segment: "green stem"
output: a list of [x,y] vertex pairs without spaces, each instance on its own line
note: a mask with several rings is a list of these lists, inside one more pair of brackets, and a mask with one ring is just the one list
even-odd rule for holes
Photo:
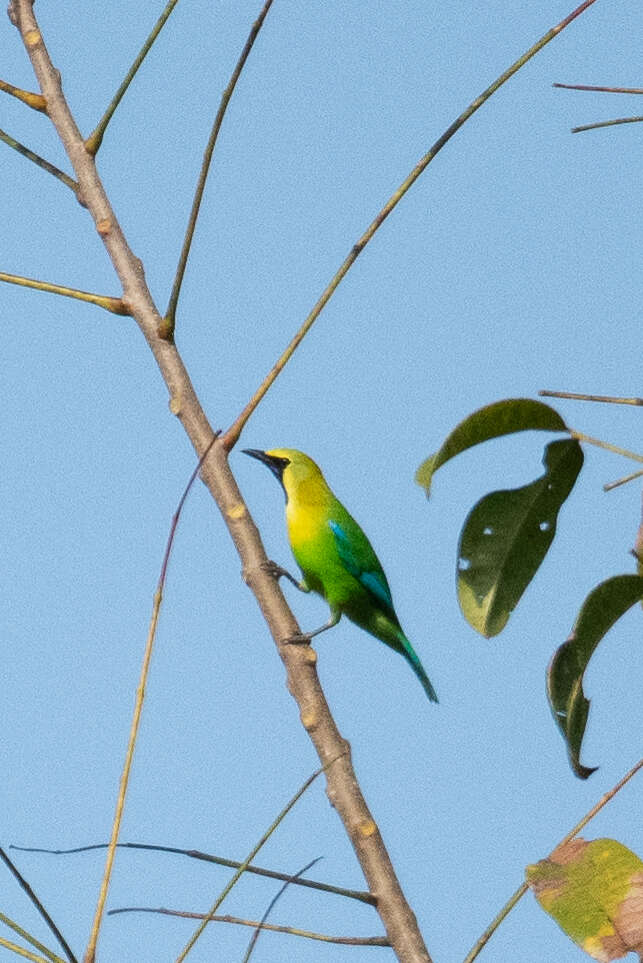
[[42,169],[51,174],[63,183],[75,193],[78,191],[78,184],[71,177],[12,137],[3,130],[0,129],[0,139],[23,156],[34,163]]
[[95,156],[100,148],[107,127],[121,100],[161,30],[169,18],[179,0],[169,0],[165,8],[119,87],[100,121],[85,143],[86,148],[89,153]]
[[48,963],[48,961],[43,957],[37,955],[12,942],[0,937],[0,945],[10,950],[15,954],[35,962],[36,963]]
[[295,804],[317,777],[336,760],[332,760],[329,764],[316,770],[303,784],[282,810],[234,874],[217,899],[177,958],[175,963],[182,963],[196,943],[220,906],[246,869],[249,864]]
[[4,851],[0,846],[0,858],[5,864],[57,940],[64,951],[70,963],[77,963],[77,959],[59,929],[46,909],[30,885]]
[[11,274],[0,272],[0,280],[9,283],[71,298],[94,304],[114,314],[129,316],[130,312],[120,298],[97,294],[39,280]]
[[214,149],[227,108],[240,75],[273,1],[267,0],[253,26],[228,84],[223,93],[205,150],[188,223],[164,320],[160,334],[168,340],[172,340],[175,327],[177,305],[184,276]]
[[33,109],[40,112],[46,113],[46,100],[42,95],[27,91],[17,87],[5,81],[0,80],[0,90],[9,94],[20,100]]
[[[633,777],[643,766],[642,758],[613,788],[603,795],[599,801],[561,841],[556,848],[564,845],[577,835],[594,817]],[[511,910],[528,890],[528,885],[524,882],[515,892],[484,932],[464,959],[463,963],[472,963],[498,927]]]
[[0,921],[10,928],[44,955],[52,963],[64,963],[64,961],[52,951],[38,941],[30,934],[16,923],[4,914],[0,912]]
[[575,127],[571,129],[572,133],[582,132],[601,128],[624,124],[643,122],[643,116],[635,116],[624,118],[616,119]]
[[553,83],[552,87],[559,88],[586,91],[622,93],[629,94],[643,94],[643,88],[635,88],[613,87],[590,85],[575,84]]
[[384,221],[443,147],[482,105],[509,79],[567,26],[596,1],[585,1],[556,26],[551,29],[505,71],[469,105],[438,139],[401,184],[381,210],[361,237],[353,247],[292,340],[265,378],[249,402],[223,437],[223,443],[228,451],[235,445],[248,419],[288,362],[353,264]]
[[607,483],[603,486],[603,490],[606,492],[610,491],[624,484],[643,476],[643,469],[642,469],[621,478],[613,482]]

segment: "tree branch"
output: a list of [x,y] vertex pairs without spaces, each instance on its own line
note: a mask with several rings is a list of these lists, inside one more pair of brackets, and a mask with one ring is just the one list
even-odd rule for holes
[[[288,689],[298,704],[301,720],[314,745],[323,766],[337,760],[326,773],[328,797],[341,818],[356,853],[395,954],[406,963],[431,963],[413,912],[406,901],[378,829],[363,798],[350,758],[350,748],[337,729],[315,672],[316,654],[310,646],[283,646],[279,642],[300,630],[274,578],[264,569],[267,558],[262,542],[228,465],[226,448],[217,440],[201,474],[217,504],[242,561],[245,580],[253,592],[270,629],[286,669]],[[63,94],[58,72],[52,65],[33,12],[31,0],[12,0],[11,13],[22,37],[54,125],[77,176],[82,198],[110,257],[123,288],[123,300],[139,326],[153,354],[170,394],[170,409],[179,419],[200,458],[214,435],[175,345],[158,336],[161,318],[145,282],[142,264],[131,250],[112,209],[96,169],[93,157],[88,151]],[[94,955],[85,956],[85,963],[93,963]]]

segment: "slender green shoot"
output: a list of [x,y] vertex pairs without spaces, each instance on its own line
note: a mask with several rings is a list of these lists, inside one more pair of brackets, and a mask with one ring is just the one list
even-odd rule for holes
[[112,313],[120,315],[131,315],[121,298],[97,294],[36,279],[0,272],[0,280],[9,283],[71,298],[94,304]]
[[286,890],[289,884],[300,876],[318,862],[321,857],[317,857],[308,863],[288,880],[286,880],[270,901],[259,922],[255,929],[243,958],[242,963],[247,963],[251,956],[257,944],[260,933],[270,914],[274,907]]
[[636,479],[643,477],[643,469],[627,475],[611,483],[607,483],[603,486],[603,490],[607,492]]
[[219,107],[215,117],[204,155],[186,231],[177,267],[172,289],[160,335],[168,340],[173,340],[176,318],[176,310],[193,238],[214,149],[225,114],[237,82],[272,4],[273,0],[266,0],[257,20],[253,23],[250,33],[235,67],[229,82],[223,93]]
[[4,914],[0,912],[0,921],[13,930],[36,949],[42,953],[51,963],[65,963],[61,958],[16,923]]
[[295,793],[254,847],[224,888],[177,958],[175,963],[182,963],[196,943],[208,924],[213,918],[218,909],[251,862],[265,843],[315,779],[337,760],[332,760],[327,765],[316,770]]
[[85,147],[89,153],[95,156],[100,148],[107,127],[120,102],[160,32],[176,6],[179,0],[169,0],[151,32],[142,47],[95,129],[85,142]]
[[558,88],[586,91],[634,94],[643,94],[643,88],[634,88],[614,87],[591,85],[573,84],[555,83],[551,86]]
[[21,956],[32,961],[35,963],[48,963],[47,959],[41,956],[37,955],[26,949],[12,942],[0,937],[0,946],[8,949],[16,955]]
[[172,520],[157,587],[154,597],[153,607],[138,685],[125,760],[120,780],[110,842],[107,849],[106,862],[91,931],[84,957],[84,963],[94,963],[98,938],[102,921],[121,824],[135,747],[139,730],[149,670],[170,556],[181,512],[191,488],[205,460],[218,436],[216,432],[192,473],[179,502]]
[[18,99],[34,110],[45,113],[47,108],[45,99],[42,95],[21,89],[5,81],[0,80],[0,91],[5,92]]
[[12,137],[3,130],[0,129],[0,140],[50,174],[59,180],[75,193],[78,191],[78,185],[76,181],[68,175]]
[[565,28],[593,4],[596,0],[586,0],[531,47],[474,100],[443,133],[400,185],[353,247],[286,349],[273,366],[246,406],[223,436],[223,443],[228,451],[234,447],[246,423],[264,396],[282,371],[353,264],[385,220],[443,147],[483,104],[507,81]]
[[77,963],[77,959],[57,926],[32,888],[2,848],[0,846],[0,859],[4,862],[48,927],[62,948],[70,963]]
[[616,119],[584,125],[578,126],[571,129],[571,133],[576,133],[591,130],[625,124],[643,122],[643,116],[633,116],[624,118]]
[[[599,801],[561,841],[555,848],[562,846],[575,837],[594,817],[634,776],[643,766],[642,758],[613,788],[603,795]],[[462,963],[472,963],[489,940],[500,924],[527,891],[529,887],[524,882],[515,892],[481,936]]]

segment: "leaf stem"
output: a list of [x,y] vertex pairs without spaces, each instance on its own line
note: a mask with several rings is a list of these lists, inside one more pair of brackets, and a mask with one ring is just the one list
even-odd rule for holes
[[80,290],[36,279],[0,272],[0,281],[72,298],[97,305],[114,314],[129,316],[129,311],[121,298],[87,292]]
[[354,244],[346,258],[285,350],[272,367],[248,403],[223,436],[223,444],[228,451],[234,447],[248,419],[288,362],[351,267],[385,220],[439,152],[452,137],[487,100],[507,81],[570,23],[596,1],[585,1],[556,26],[551,29],[506,70],[470,104],[443,133],[400,185],[374,219],[359,240]]
[[0,139],[23,156],[59,180],[75,193],[78,193],[78,184],[71,177],[15,139],[3,130],[0,129]]
[[552,87],[559,88],[585,91],[604,92],[634,94],[643,94],[643,88],[635,88],[613,87],[592,85],[553,83]]
[[120,102],[164,25],[167,21],[179,0],[169,0],[151,32],[142,47],[95,129],[85,142],[85,147],[89,153],[95,156],[100,148],[107,127]]
[[[564,845],[577,835],[594,817],[634,776],[643,766],[643,759],[640,759],[613,788],[603,795],[600,799],[579,822],[557,845],[554,849]],[[515,892],[484,932],[464,959],[462,963],[472,963],[489,940],[500,924],[527,891],[529,887],[524,882]]]
[[607,483],[603,486],[603,490],[606,492],[610,491],[624,484],[643,476],[643,469],[627,475],[611,483]]
[[272,4],[273,0],[266,0],[262,9],[252,28],[227,86],[224,91],[217,111],[206,147],[185,235],[167,308],[165,314],[162,336],[172,341],[175,327],[177,305],[193,238],[214,149],[227,108],[241,73]]

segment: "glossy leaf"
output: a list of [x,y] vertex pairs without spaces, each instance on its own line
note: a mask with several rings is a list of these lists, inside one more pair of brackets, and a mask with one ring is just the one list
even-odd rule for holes
[[641,956],[643,952],[643,863],[636,854],[613,839],[599,839],[587,842],[579,837],[554,850],[549,858],[526,868],[526,879],[541,906],[584,951],[601,963],[608,963],[633,951]]
[[626,611],[643,598],[643,577],[639,575],[622,575],[610,578],[596,587],[585,600],[570,636],[557,650],[549,666],[547,678],[548,697],[554,717],[566,742],[571,766],[579,778],[587,778],[595,769],[580,764],[580,751],[590,705],[584,694],[582,683],[585,670],[594,651],[601,640],[611,627]]
[[472,627],[488,638],[501,631],[546,554],[554,537],[559,509],[572,489],[583,463],[583,454],[576,440],[561,440],[546,445],[544,457],[545,474],[523,488],[491,492],[476,504],[466,519],[460,538],[458,554],[458,597],[463,614]]
[[433,476],[436,470],[447,461],[456,455],[477,444],[518,431],[531,430],[564,431],[568,430],[560,415],[551,407],[541,402],[526,398],[504,400],[488,405],[474,412],[456,426],[443,443],[439,450],[423,462],[417,470],[415,478],[418,484],[425,489],[428,497]]

